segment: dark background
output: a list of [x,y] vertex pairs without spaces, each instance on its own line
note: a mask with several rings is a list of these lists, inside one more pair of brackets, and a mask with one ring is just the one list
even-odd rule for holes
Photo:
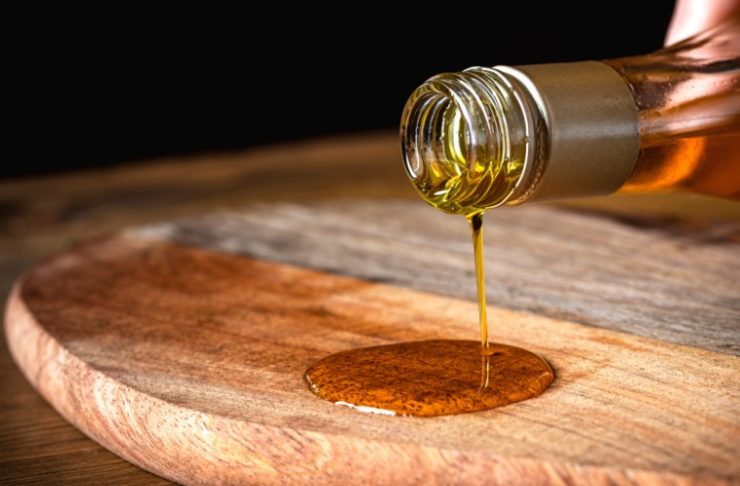
[[259,144],[331,134],[397,127],[404,100],[416,86],[433,74],[478,65],[515,64],[599,59],[644,53],[660,47],[672,12],[673,1],[625,1],[615,2],[590,2],[587,7],[561,4],[543,7],[540,2],[519,2],[502,9],[502,2],[488,2],[483,10],[470,3],[449,4],[449,10],[433,11],[426,6],[423,13],[407,16],[366,3],[347,4],[347,11],[322,11],[314,6],[304,12],[285,5],[274,4],[272,13],[175,11],[159,12],[80,12],[75,21],[75,12],[46,12],[24,19],[30,23],[10,39],[5,71],[10,79],[5,115],[10,127],[4,137],[6,159],[0,170],[1,177],[28,175],[110,165],[174,154],[237,149]]

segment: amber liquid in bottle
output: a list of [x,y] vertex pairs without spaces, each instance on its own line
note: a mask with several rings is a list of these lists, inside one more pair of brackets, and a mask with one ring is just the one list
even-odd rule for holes
[[625,192],[651,192],[675,189],[683,189],[727,198],[740,199],[740,33],[740,19],[734,17],[718,27],[648,55],[605,61],[626,80],[632,92],[639,114],[640,150],[634,171],[621,190]]

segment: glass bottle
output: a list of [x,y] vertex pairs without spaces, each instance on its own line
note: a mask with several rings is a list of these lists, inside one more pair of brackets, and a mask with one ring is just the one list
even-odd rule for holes
[[736,15],[715,28],[648,55],[609,60],[523,66],[474,67],[461,72],[436,75],[414,91],[404,109],[401,127],[402,145],[406,172],[422,196],[432,205],[449,213],[475,214],[492,207],[538,200],[600,195],[618,191],[655,191],[682,188],[724,197],[740,198],[740,20]]

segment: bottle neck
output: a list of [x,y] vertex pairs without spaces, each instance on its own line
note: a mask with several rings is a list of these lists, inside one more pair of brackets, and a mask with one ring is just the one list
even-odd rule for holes
[[410,178],[425,200],[435,207],[451,213],[471,214],[505,204],[518,204],[529,200],[605,194],[617,190],[631,174],[637,155],[639,140],[637,110],[629,88],[613,69],[598,61],[516,67],[472,68],[463,72],[435,76],[415,91],[405,106],[401,129],[405,167]]
[[531,98],[523,87],[498,69],[475,67],[460,73],[446,73],[435,76],[414,91],[404,109],[401,128],[403,154],[407,174],[426,201],[437,208],[450,213],[472,214],[510,202],[525,190],[534,164],[533,143],[536,133],[538,111],[532,107]]

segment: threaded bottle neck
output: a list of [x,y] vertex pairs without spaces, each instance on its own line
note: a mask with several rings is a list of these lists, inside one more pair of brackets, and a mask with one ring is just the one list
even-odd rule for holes
[[440,74],[430,79],[414,91],[404,108],[401,130],[405,168],[416,188],[428,203],[446,212],[470,215],[513,201],[521,194],[531,173],[536,120],[538,113],[524,89],[499,69],[475,67],[462,72]]
[[610,194],[620,188],[632,173],[637,159],[640,138],[637,106],[627,83],[614,69],[601,62],[585,61],[572,63],[470,69],[460,73],[443,74],[430,79],[413,93],[405,107],[401,128],[405,167],[416,188],[428,203],[446,212],[470,215],[504,204],[517,204],[527,201]]

